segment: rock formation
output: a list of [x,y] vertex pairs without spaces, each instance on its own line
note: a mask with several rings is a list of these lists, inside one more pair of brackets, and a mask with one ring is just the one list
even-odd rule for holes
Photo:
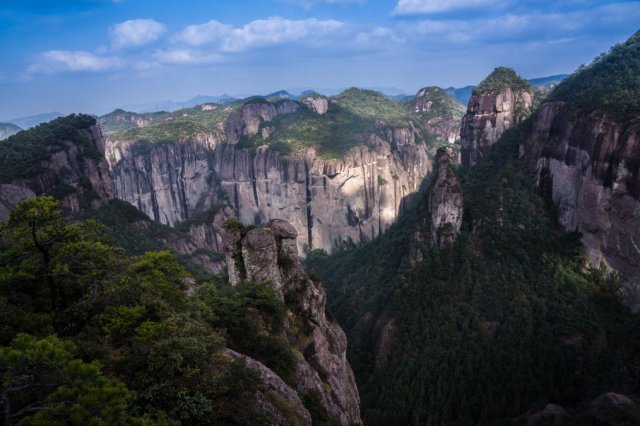
[[[3,183],[22,188],[24,197],[32,193],[36,195],[53,195],[62,200],[63,206],[73,213],[80,213],[87,209],[96,209],[114,197],[111,175],[109,165],[104,156],[105,150],[105,139],[100,128],[92,117],[85,116],[72,116],[65,118],[61,118],[43,126],[59,126],[58,120],[75,120],[82,121],[86,125],[82,127],[75,127],[67,131],[78,133],[73,137],[77,140],[57,140],[54,146],[52,141],[42,140],[42,144],[49,143],[55,148],[44,147],[40,149],[48,149],[49,156],[37,165],[39,172],[17,175],[9,181]],[[2,191],[9,190],[10,194],[0,195],[4,200],[13,198],[16,192],[14,187],[3,185]]]
[[229,203],[242,223],[259,225],[275,218],[287,218],[299,233],[298,250],[303,254],[316,247],[331,252],[337,247],[350,246],[372,239],[387,229],[397,218],[404,198],[417,190],[422,180],[431,169],[428,147],[416,140],[416,128],[390,128],[383,137],[369,134],[362,146],[351,149],[342,159],[332,160],[321,157],[311,147],[303,152],[284,155],[265,146],[254,149],[246,149],[236,146],[240,139],[255,134],[262,123],[272,120],[275,114],[292,112],[299,105],[291,101],[282,101],[276,106],[264,103],[251,103],[228,116],[225,129],[215,129],[207,134],[201,134],[184,141],[150,144],[131,141],[109,141],[107,156],[112,165],[117,197],[129,202],[155,220],[165,224],[174,225],[217,203]]
[[522,150],[540,188],[551,198],[557,208],[559,221],[567,231],[580,231],[590,264],[597,267],[603,265],[618,272],[627,283],[625,299],[636,310],[640,309],[640,125],[637,118],[620,122],[599,113],[581,113],[565,102],[549,102],[541,106],[533,118],[529,135],[522,145]]
[[468,167],[477,163],[490,149],[507,129],[523,121],[530,114],[533,103],[533,90],[526,81],[519,78],[512,69],[498,68],[485,79],[474,91],[469,101],[466,115],[462,118],[461,134],[461,161],[463,165]]
[[9,218],[10,211],[15,208],[20,201],[30,198],[35,198],[36,194],[31,189],[20,186],[8,184],[0,184],[0,222],[5,221]]
[[351,368],[346,360],[346,336],[339,326],[326,318],[325,310],[326,296],[322,284],[309,277],[298,259],[295,228],[284,220],[272,220],[265,227],[249,229],[238,226],[227,226],[228,230],[224,237],[225,251],[230,280],[233,285],[240,285],[249,281],[266,282],[287,306],[289,311],[285,327],[286,338],[299,355],[296,369],[297,389],[298,394],[315,394],[324,410],[342,424],[361,423],[359,409],[359,396]]
[[413,227],[413,236],[410,242],[409,263],[414,266],[422,260],[423,256],[422,251],[430,247],[438,247],[442,249],[454,243],[461,230],[464,209],[462,189],[454,168],[455,153],[452,149],[443,147],[437,150],[434,172],[430,180],[429,188],[424,199],[420,201],[424,207],[415,208],[415,214],[420,216],[415,219]]
[[428,209],[431,221],[431,245],[443,248],[452,244],[460,233],[463,216],[463,202],[462,189],[452,164],[454,156],[453,150],[449,148],[441,148],[438,152],[436,158],[437,167],[433,176],[428,196]]
[[307,108],[316,113],[320,115],[323,115],[327,113],[329,108],[329,104],[328,100],[325,96],[319,95],[313,95],[302,98],[302,102]]
[[427,129],[429,134],[433,136],[437,143],[453,143],[459,141],[461,121],[464,114],[464,106],[459,103],[440,88],[436,87],[426,87],[419,90],[415,97],[410,103],[410,107]]

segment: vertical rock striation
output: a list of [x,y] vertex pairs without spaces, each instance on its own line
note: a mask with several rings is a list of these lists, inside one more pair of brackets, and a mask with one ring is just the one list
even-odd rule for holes
[[265,281],[288,307],[289,313],[285,327],[286,339],[300,354],[296,370],[297,392],[302,395],[315,395],[321,406],[329,415],[341,424],[360,424],[359,396],[352,371],[346,359],[346,336],[337,324],[327,319],[325,313],[326,295],[322,284],[309,277],[305,272],[298,258],[296,239],[297,231],[291,224],[282,220],[272,220],[263,228],[246,229],[229,227],[224,241],[230,280],[233,285],[240,285],[249,281]]
[[428,210],[430,214],[431,226],[431,245],[443,248],[454,243],[461,230],[464,209],[463,202],[462,189],[452,164],[454,156],[453,150],[449,148],[441,148],[438,152],[436,158],[437,167],[428,194]]
[[475,89],[469,101],[466,114],[463,118],[460,135],[461,139],[461,161],[463,165],[468,167],[477,163],[491,148],[505,131],[514,125],[521,122],[530,115],[533,102],[533,90],[528,83],[517,76],[513,70],[502,68],[497,68]]
[[365,138],[363,145],[352,149],[341,160],[330,160],[320,157],[313,149],[285,155],[265,146],[247,150],[236,146],[242,139],[257,134],[261,123],[272,121],[277,115],[293,113],[300,105],[286,100],[275,104],[253,102],[230,114],[224,127],[185,141],[151,144],[129,141],[110,141],[107,157],[112,165],[117,197],[129,202],[155,220],[165,224],[174,225],[217,203],[229,203],[242,223],[260,225],[274,218],[284,218],[291,222],[300,236],[297,243],[301,254],[317,248],[331,252],[337,247],[352,246],[380,235],[396,220],[405,197],[417,190],[422,180],[431,169],[428,147],[416,140],[416,128],[390,128],[384,136],[371,135]]
[[577,111],[567,102],[549,102],[542,105],[532,119],[531,131],[521,147],[539,188],[552,199],[558,211],[559,222],[567,231],[580,231],[589,262],[596,267],[602,265],[618,272],[627,283],[625,299],[636,311],[640,308],[640,117],[619,121],[599,112],[587,113]]

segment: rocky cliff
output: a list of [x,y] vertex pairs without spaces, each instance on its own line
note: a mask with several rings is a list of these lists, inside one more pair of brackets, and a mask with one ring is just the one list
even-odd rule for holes
[[[231,112],[224,123],[208,133],[201,133],[180,141],[153,144],[131,140],[110,140],[107,155],[112,165],[117,197],[129,202],[159,222],[174,225],[217,203],[229,203],[243,223],[261,225],[274,218],[284,218],[290,221],[299,233],[298,248],[302,254],[316,247],[331,252],[337,247],[354,245],[373,238],[386,230],[398,216],[404,197],[417,190],[423,178],[431,169],[428,146],[420,141],[421,137],[417,129],[408,124],[404,127],[388,127],[383,131],[362,135],[360,143],[346,152],[342,158],[328,158],[311,147],[287,153],[266,145],[244,149],[241,144],[254,136],[268,140],[274,129],[273,120],[296,112],[302,106],[292,101],[285,100],[272,104],[264,102],[249,102],[237,111]],[[317,101],[318,117],[323,110],[322,101]]]
[[[114,196],[112,181],[109,165],[104,156],[105,150],[105,139],[100,128],[93,117],[82,115],[60,118],[14,136],[3,142],[0,148],[3,152],[3,169],[0,182],[25,189],[36,195],[53,195],[62,200],[64,207],[73,213],[80,213],[87,209],[97,209]],[[11,189],[8,185],[3,189]]]
[[522,79],[512,70],[500,66],[473,90],[473,94],[469,101],[466,114],[463,118],[460,132],[461,154],[461,161],[463,165],[468,167],[477,163],[490,149],[507,129],[523,121],[530,114],[533,103],[533,90],[527,81]]
[[440,88],[436,87],[426,87],[419,90],[415,97],[410,103],[410,107],[438,144],[447,143],[453,143],[458,141],[460,137],[460,131],[461,121],[465,111],[464,106],[457,101]]
[[423,251],[431,247],[438,247],[442,249],[453,244],[460,232],[462,226],[464,205],[461,185],[454,168],[456,154],[452,149],[443,147],[437,150],[434,170],[425,199],[419,202],[415,212],[421,212],[414,220],[412,237],[410,243],[408,262],[413,266],[417,265],[423,258]]
[[640,117],[625,121],[619,121],[598,113],[581,113],[565,102],[550,102],[541,106],[532,120],[530,134],[522,146],[530,168],[535,175],[538,187],[550,197],[557,208],[559,221],[566,230],[580,232],[591,264],[597,267],[603,265],[618,272],[628,284],[626,299],[636,310],[640,309],[640,174]]
[[245,228],[239,225],[228,225],[224,237],[225,252],[231,285],[242,285],[246,282],[264,282],[274,290],[278,298],[286,304],[289,310],[284,333],[287,340],[297,352],[296,389],[300,395],[315,395],[322,408],[334,419],[341,424],[361,424],[359,409],[359,396],[352,371],[346,359],[346,336],[338,324],[327,319],[325,312],[326,295],[322,284],[308,276],[299,261],[296,242],[297,230],[285,220],[272,220],[264,228]]
[[596,267],[601,265],[618,273],[624,281],[624,300],[636,311],[640,310],[640,104],[636,101],[640,96],[640,83],[637,78],[640,73],[640,31],[624,43],[616,46],[608,54],[598,58],[588,67],[583,68],[562,82],[532,118],[528,135],[521,145],[521,149],[540,189],[551,199],[557,208],[559,221],[566,230],[581,232],[589,262]]

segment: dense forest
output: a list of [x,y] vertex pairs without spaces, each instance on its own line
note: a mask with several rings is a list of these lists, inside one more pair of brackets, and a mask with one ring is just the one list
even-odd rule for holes
[[420,194],[415,206],[382,237],[361,248],[327,257],[318,252],[309,258],[309,266],[325,281],[332,310],[346,329],[351,343],[350,356],[361,392],[364,424],[480,424],[507,422],[530,410],[543,408],[546,403],[566,404],[579,410],[581,402],[608,390],[636,393],[640,370],[640,319],[617,301],[615,277],[585,266],[579,235],[563,233],[555,223],[551,207],[533,191],[527,169],[518,157],[518,143],[528,123],[506,134],[486,159],[470,170],[460,170],[465,198],[465,220],[462,232],[454,246],[444,249],[426,248],[424,259],[414,268],[406,262],[415,225],[426,212],[425,194]]
[[233,288],[223,284],[223,279],[195,280],[170,252],[150,252],[133,257],[112,246],[106,228],[91,220],[69,224],[64,220],[60,203],[48,196],[23,201],[0,226],[0,371],[3,383],[1,405],[4,424],[74,424],[128,425],[133,424],[250,424],[270,422],[253,409],[255,391],[260,382],[256,374],[223,354],[222,348],[235,348],[259,360],[286,378],[294,365],[293,355],[278,334],[287,309],[266,285],[249,285]]

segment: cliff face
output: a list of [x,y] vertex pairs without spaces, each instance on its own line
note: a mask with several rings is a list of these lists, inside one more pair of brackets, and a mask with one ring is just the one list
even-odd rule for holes
[[625,299],[637,312],[640,308],[640,122],[637,117],[622,121],[612,119],[601,113],[583,113],[564,102],[550,102],[541,106],[532,119],[530,135],[522,145],[522,150],[541,190],[551,197],[558,210],[559,220],[566,230],[582,232],[582,238],[590,263],[595,266],[602,264],[618,272],[627,283],[625,290]]
[[341,424],[360,424],[359,395],[351,368],[346,360],[346,336],[338,324],[327,319],[325,313],[326,295],[322,284],[307,276],[298,258],[296,239],[298,234],[292,225],[282,220],[272,220],[264,228],[244,229],[228,229],[224,236],[225,252],[230,281],[235,286],[250,281],[257,282],[266,281],[289,310],[285,326],[285,337],[299,355],[296,370],[297,385],[295,390],[300,394],[315,394],[323,409]]
[[411,239],[408,261],[413,267],[423,259],[423,249],[430,247],[438,247],[442,249],[453,244],[460,232],[462,226],[464,205],[461,185],[454,168],[455,160],[455,154],[451,148],[441,148],[437,151],[434,172],[426,196],[426,200],[422,201],[424,208],[417,208],[416,211],[420,212],[420,216],[414,221],[413,235]]
[[461,142],[461,161],[463,165],[468,167],[475,164],[486,154],[505,131],[514,125],[522,121],[530,114],[533,101],[533,92],[526,90],[513,90],[509,87],[496,91],[489,91],[473,95],[469,101],[466,114],[463,118],[460,132]]
[[419,117],[422,123],[427,129],[429,134],[434,136],[438,143],[453,143],[459,141],[461,121],[465,111],[464,106],[460,104],[443,90],[437,87],[426,87],[419,90],[410,106],[415,114]]
[[396,219],[405,196],[417,190],[423,177],[432,169],[427,146],[416,141],[416,131],[413,127],[387,129],[385,136],[369,135],[362,146],[353,148],[341,160],[329,160],[319,157],[311,147],[303,152],[286,155],[264,146],[253,149],[240,148],[235,145],[243,138],[254,135],[276,116],[294,112],[299,105],[291,101],[284,101],[274,105],[263,103],[250,103],[229,115],[224,128],[180,142],[148,144],[125,141],[110,141],[107,155],[112,165],[117,197],[129,202],[156,220],[173,226],[218,202],[229,203],[243,223],[261,225],[275,218],[285,218],[291,222],[299,234],[298,247],[301,253],[318,247],[330,252],[336,247],[356,244],[375,237],[386,230]]
[[[109,165],[104,156],[105,150],[105,139],[99,126],[95,123],[85,127],[73,129],[75,140],[57,140],[54,146],[47,147],[48,140],[42,140],[44,150],[48,150],[49,154],[36,164],[30,166],[32,170],[30,173],[17,173],[4,184],[2,191],[11,191],[6,196],[2,196],[5,200],[14,198],[16,192],[15,187],[23,188],[23,198],[30,194],[41,195],[52,195],[62,200],[64,207],[68,209],[73,213],[80,213],[87,209],[96,209],[103,205],[114,196],[112,181]],[[77,116],[81,119],[92,120],[86,116]]]
[[431,218],[431,245],[443,248],[452,244],[459,234],[462,224],[464,206],[463,205],[462,189],[452,164],[454,156],[452,149],[440,149],[436,158],[437,168],[433,177],[433,182],[430,188],[428,198],[428,208]]

